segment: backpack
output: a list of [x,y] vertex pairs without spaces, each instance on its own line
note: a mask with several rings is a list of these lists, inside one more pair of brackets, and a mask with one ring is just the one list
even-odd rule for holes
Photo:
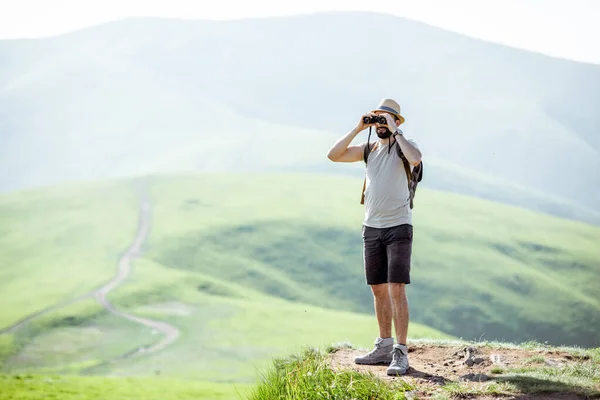
[[[404,155],[397,141],[395,141],[394,146],[396,148],[398,156],[402,159],[405,171],[407,177],[410,200],[410,209],[413,209],[413,201],[416,191],[418,183],[421,182],[423,175],[423,163],[421,162],[413,168],[412,173],[411,171],[409,162]],[[366,166],[368,157],[371,151],[371,147],[368,141],[364,148],[363,159]],[[366,176],[363,185],[362,194],[360,204],[364,204],[366,184]]]

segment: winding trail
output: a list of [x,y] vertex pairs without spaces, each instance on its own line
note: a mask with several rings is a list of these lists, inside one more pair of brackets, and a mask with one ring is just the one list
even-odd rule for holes
[[[113,314],[156,330],[164,334],[162,339],[150,346],[140,348],[137,353],[144,352],[151,353],[159,351],[163,349],[178,339],[180,332],[177,328],[165,322],[152,320],[147,318],[140,317],[120,311],[113,306],[106,297],[112,291],[117,288],[127,279],[131,272],[131,261],[138,257],[141,252],[141,248],[148,236],[150,230],[151,216],[151,208],[150,203],[146,194],[142,192],[141,196],[139,221],[136,235],[132,244],[119,260],[117,272],[113,279],[103,286],[95,291],[94,295],[97,301],[106,309]],[[128,353],[128,358],[136,353]]]
[[0,334],[13,333],[34,319],[48,313],[74,304],[87,298],[94,297],[106,310],[115,315],[155,330],[163,334],[162,339],[153,344],[130,351],[116,358],[115,360],[129,358],[141,353],[153,353],[161,350],[168,346],[178,339],[180,335],[179,329],[165,322],[152,320],[147,318],[140,317],[120,311],[111,304],[107,297],[110,292],[118,288],[131,275],[132,261],[141,254],[141,248],[149,235],[151,222],[151,205],[144,188],[138,188],[140,202],[139,209],[138,228],[132,244],[121,257],[119,261],[116,275],[108,282],[99,288],[75,298],[63,301],[25,317],[11,326],[0,330]]

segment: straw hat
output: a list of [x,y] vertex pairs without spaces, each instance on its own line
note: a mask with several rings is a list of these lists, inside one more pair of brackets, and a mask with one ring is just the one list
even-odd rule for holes
[[381,101],[376,109],[372,110],[372,112],[379,111],[390,113],[395,115],[399,119],[401,124],[405,122],[405,118],[401,114],[401,110],[399,104],[395,101],[391,99],[383,99]]

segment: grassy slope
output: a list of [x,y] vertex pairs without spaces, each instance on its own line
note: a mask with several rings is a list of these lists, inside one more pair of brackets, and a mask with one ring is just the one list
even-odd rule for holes
[[[134,313],[169,322],[181,330],[181,338],[166,351],[142,358],[122,361],[115,365],[92,368],[85,372],[93,374],[144,375],[151,373],[225,382],[252,382],[256,377],[256,370],[267,366],[272,357],[295,351],[306,345],[321,346],[343,339],[370,346],[376,334],[376,326],[373,317],[361,314],[321,308],[274,298],[244,287],[235,283],[227,282],[194,272],[174,270],[145,259],[136,263],[136,270],[131,281],[111,297],[115,305]],[[449,337],[441,333],[416,323],[411,326],[410,333],[413,337]]]
[[[0,335],[0,365],[4,371],[13,372],[33,371],[50,373],[123,374],[161,373],[217,381],[253,381],[257,368],[266,366],[272,357],[292,351],[305,344],[322,345],[343,338],[369,346],[376,334],[374,319],[367,315],[322,308],[282,300],[242,286],[239,282],[222,280],[200,273],[169,268],[147,259],[135,261],[133,274],[125,285],[108,297],[118,307],[140,315],[167,321],[181,329],[182,336],[171,349],[152,357],[127,361],[114,365],[104,365],[108,361],[156,339],[149,330],[108,314],[91,299],[51,312],[35,320],[15,333]],[[61,230],[54,226],[77,226],[80,221],[86,223],[71,240],[61,236],[62,247],[54,247],[54,253],[45,251],[53,247],[42,247],[40,252],[21,253],[24,259],[6,260],[6,265],[32,262],[30,257],[44,258],[45,263],[32,264],[26,276],[5,276],[2,302],[12,314],[3,314],[6,326],[31,312],[31,307],[23,307],[22,303],[36,305],[35,310],[45,308],[65,298],[87,292],[112,276],[120,253],[133,238],[134,229],[120,229],[118,220],[133,228],[137,216],[132,187],[122,183],[112,185],[100,184],[96,190],[84,186],[81,197],[76,196],[78,187],[59,188],[3,197],[4,215],[11,216],[17,204],[26,204],[28,220],[28,227],[38,243],[55,238]],[[411,324],[411,335],[417,337],[449,337],[419,324]],[[95,269],[80,273],[63,260],[75,253],[83,265],[94,265]],[[53,272],[61,278],[53,284],[51,294],[38,298],[39,289]],[[95,249],[112,241],[115,248],[112,257]],[[28,242],[15,236],[12,246],[13,254]],[[24,286],[18,293],[13,290],[13,281]],[[93,264],[95,258],[106,262]],[[90,211],[86,213],[85,204],[90,204]],[[27,203],[29,196],[38,200]]]
[[0,336],[0,354],[5,354],[0,359],[1,372],[19,372],[34,371],[38,373],[57,373],[66,374],[84,372],[108,360],[114,359],[144,344],[153,342],[157,339],[150,330],[108,313],[92,298],[49,313],[35,320],[15,333]]
[[[139,347],[153,342],[157,339],[150,330],[103,312],[90,300],[53,312],[14,334],[0,336],[0,354],[5,353],[4,371],[14,373],[32,372],[125,375],[140,375],[157,374],[213,381],[234,382],[253,382],[256,376],[256,370],[267,366],[271,358],[299,350],[304,345],[327,345],[341,338],[366,346],[370,345],[376,333],[373,318],[365,315],[321,308],[281,300],[198,274],[174,271],[148,261],[139,261],[131,281],[110,298],[117,307],[133,313],[171,323],[181,330],[181,338],[167,350],[155,355],[148,355],[107,365],[106,362]],[[410,337],[450,337],[416,323],[410,327]]]
[[177,399],[239,399],[243,398],[250,388],[246,385],[242,384],[233,385],[181,380],[150,377],[146,378],[125,378],[62,376],[18,375],[10,376],[0,375],[0,385],[3,389],[0,393],[0,400],[38,400],[52,398],[68,400],[76,400],[99,399],[108,400],[115,399],[142,400],[158,398],[166,400]]
[[[125,349],[148,343],[152,334],[110,318],[91,303],[78,305],[48,316],[12,336],[0,336],[0,353],[5,354],[5,370],[20,370],[41,366],[48,372],[84,370],[88,373],[140,374],[155,372],[226,381],[235,370],[237,380],[251,380],[257,369],[273,356],[307,344],[321,345],[344,338],[368,347],[376,333],[374,317],[351,312],[371,310],[372,301],[362,276],[360,238],[362,207],[358,204],[361,180],[335,177],[278,175],[214,175],[156,179],[150,187],[154,205],[153,229],[142,260],[136,262],[131,280],[109,297],[119,308],[171,322],[182,330],[182,337],[170,350],[143,360],[131,360],[115,366],[97,366],[98,362],[117,355]],[[544,323],[555,335],[576,340],[596,340],[593,331],[598,300],[592,283],[598,267],[597,228],[538,215],[518,209],[421,189],[417,198],[414,281],[409,290],[412,308],[411,337],[443,336],[416,323],[424,321],[452,333],[475,338],[490,328],[518,341],[520,335],[545,340]],[[68,198],[82,210],[97,197],[104,206],[104,221],[95,221],[96,245],[76,236],[55,253],[45,253],[45,263],[30,271],[31,281],[24,276],[4,280],[3,301],[16,320],[25,313],[24,302],[47,306],[51,301],[36,299],[49,265],[63,278],[54,287],[52,301],[77,293],[74,287],[86,289],[112,275],[119,254],[132,238],[135,215],[133,194],[123,183],[85,192],[81,201],[69,187],[2,197],[8,219],[24,195],[40,199],[36,219],[30,221],[29,231],[42,235],[34,221],[55,226],[52,219],[65,219],[61,202],[41,202],[45,196]],[[89,258],[111,259],[89,276],[70,272],[62,258],[72,251],[91,264],[84,251],[119,237],[112,256],[92,252]],[[67,336],[88,335],[105,341],[91,356],[84,340],[73,345],[67,356],[42,354]],[[127,235],[117,225],[101,228],[114,214],[131,226]],[[93,214],[83,211],[61,225],[77,225],[77,218],[90,218]],[[13,279],[30,285],[11,295]],[[29,356],[41,354],[42,363],[23,363]],[[111,336],[124,338],[108,348]],[[60,365],[49,363],[46,357],[58,357]]]
[[[488,338],[492,339],[525,341],[530,339],[547,340],[556,344],[578,344],[590,346],[600,344],[600,335],[591,327],[600,325],[600,297],[594,281],[600,272],[600,228],[540,215],[512,207],[500,206],[454,195],[436,194],[421,197],[419,216],[422,234],[417,244],[415,270],[428,269],[419,275],[424,278],[421,288],[426,295],[418,300],[416,307],[432,306],[421,320],[454,333],[464,325],[475,335],[491,331],[504,332]],[[463,297],[458,304],[448,304],[447,299]],[[439,315],[444,315],[445,322],[441,323]],[[446,296],[435,295],[442,291]]]
[[117,261],[134,236],[137,223],[137,202],[129,182],[125,183],[116,181],[85,184],[77,184],[0,196],[0,304],[4,304],[0,319],[0,329],[15,323],[22,318],[68,298],[73,298],[90,291],[107,281],[114,273]]
[[[420,189],[416,200],[415,215],[414,282],[409,289],[413,319],[462,337],[522,341],[534,339],[560,344],[593,345],[600,342],[600,337],[593,327],[599,324],[600,299],[593,280],[600,272],[599,228],[547,216],[516,208],[450,194]],[[363,209],[358,203],[362,183],[360,179],[301,175],[228,176],[211,175],[159,180],[152,187],[156,218],[147,256],[162,265],[229,279],[281,297],[330,307],[370,312],[372,304],[368,288],[364,284],[361,262],[361,226]]]
[[[17,399],[28,400],[52,398],[71,399],[145,399],[157,396],[162,399],[249,399],[256,400],[279,399],[353,398],[404,399],[414,397],[415,392],[427,392],[426,387],[404,379],[386,380],[349,370],[333,370],[328,358],[330,353],[349,345],[330,346],[326,349],[307,348],[290,356],[276,358],[269,368],[261,370],[261,379],[254,385],[235,383],[212,383],[162,377],[142,378],[92,377],[18,374],[14,375],[0,375],[0,399]],[[559,348],[532,343],[518,345],[493,342],[470,343],[461,341],[418,341],[414,343],[433,343],[455,349],[467,345],[475,347],[488,347],[497,351],[519,349],[531,351],[535,356],[517,361],[510,367],[489,367],[490,380],[482,383],[451,381],[437,387],[436,393],[427,393],[441,399],[487,396],[518,396],[526,397],[536,394],[561,397],[560,393],[597,398],[600,394],[600,348],[589,350],[573,348]],[[562,352],[570,353],[573,361],[565,365],[548,364],[543,360],[554,357]],[[408,397],[409,390],[414,395]]]

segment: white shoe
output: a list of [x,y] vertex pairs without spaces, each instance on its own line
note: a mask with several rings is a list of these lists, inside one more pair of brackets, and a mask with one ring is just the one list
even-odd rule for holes
[[358,364],[371,365],[383,363],[384,364],[389,364],[392,360],[392,354],[394,339],[390,338],[383,339],[378,337],[375,342],[375,346],[373,350],[364,356],[355,358],[355,363]]
[[397,344],[393,346],[392,356],[392,360],[387,370],[387,375],[393,376],[397,375],[401,375],[405,374],[409,367],[408,354],[408,348],[404,345]]

